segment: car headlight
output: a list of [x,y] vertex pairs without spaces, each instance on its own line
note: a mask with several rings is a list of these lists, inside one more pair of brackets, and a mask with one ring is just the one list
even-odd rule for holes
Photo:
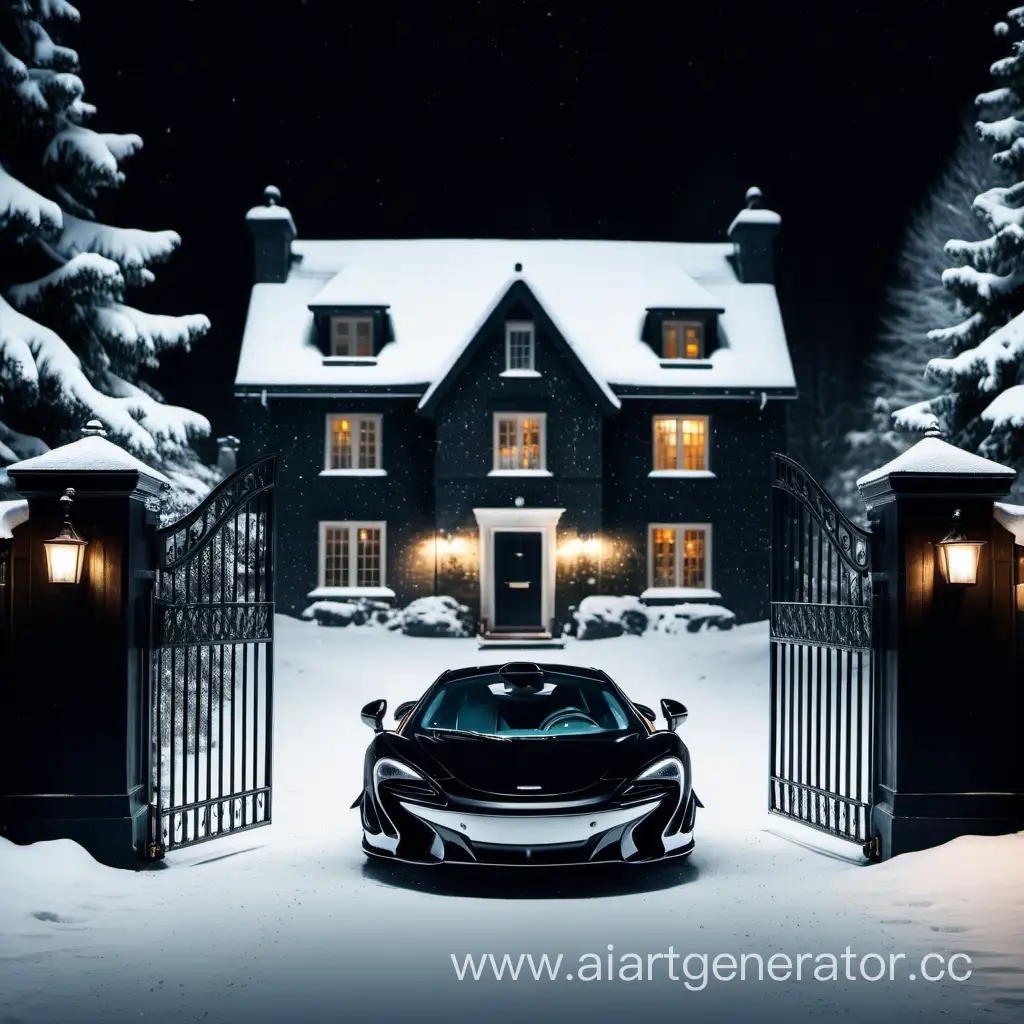
[[382,758],[376,762],[374,769],[374,779],[376,784],[385,781],[425,781],[423,776],[407,764],[391,758]]
[[648,781],[682,781],[683,775],[683,765],[679,758],[673,757],[668,757],[654,763],[646,769],[636,778],[635,782]]

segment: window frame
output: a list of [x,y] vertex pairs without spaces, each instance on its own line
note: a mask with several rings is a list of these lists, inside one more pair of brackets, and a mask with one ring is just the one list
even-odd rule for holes
[[[659,357],[663,362],[681,363],[698,361],[707,359],[707,325],[704,320],[693,318],[670,317],[662,318],[660,334]],[[666,328],[673,325],[677,326],[680,331],[682,348],[685,352],[685,330],[689,327],[697,327],[699,334],[699,353],[695,356],[680,355],[676,356],[666,356],[665,351],[665,334]]]
[[[652,416],[651,427],[651,470],[649,475],[668,476],[713,476],[710,465],[711,416],[704,414],[685,414],[657,413]],[[701,420],[704,424],[704,440],[703,465],[701,469],[684,468],[680,463],[685,462],[685,452],[682,436],[683,432],[682,423],[687,420]],[[658,422],[664,420],[677,420],[676,439],[676,467],[667,469],[658,468]]]
[[[712,523],[706,522],[671,523],[656,522],[647,524],[647,575],[649,591],[690,590],[713,590],[712,568],[713,538]],[[704,582],[702,587],[690,587],[681,582],[683,550],[686,530],[699,530],[704,532]],[[676,536],[674,565],[675,583],[667,586],[655,583],[654,562],[654,530],[670,530],[674,531]],[[683,542],[680,541],[679,533],[684,533]]]
[[[344,521],[321,521],[318,525],[318,589],[355,590],[380,589],[387,586],[387,521],[368,521],[346,520]],[[357,533],[358,529],[380,529],[380,554],[379,581],[373,584],[358,584],[358,540]],[[341,584],[326,582],[326,542],[328,529],[346,529],[345,543],[348,550],[348,582]]]
[[[534,320],[510,320],[505,322],[505,373],[527,373],[532,374],[536,373],[536,330]],[[530,335],[529,348],[529,366],[513,366],[511,357],[512,351],[512,333],[528,330]]]
[[[376,358],[374,316],[363,314],[332,314],[329,318],[329,332],[327,357],[333,360],[348,360],[363,361]],[[336,330],[336,325],[342,322],[354,325],[361,323],[369,324],[369,352],[365,354],[358,354],[354,352],[344,354],[335,352]]]
[[[540,412],[494,411],[492,415],[492,467],[489,475],[551,475],[547,468],[547,413]],[[508,469],[500,466],[499,424],[502,420],[514,419],[517,423],[517,449],[522,450],[522,424],[525,419],[538,419],[540,435],[539,441],[540,455],[540,466],[534,469]]]
[[[383,415],[378,413],[339,413],[326,413],[324,447],[323,473],[331,475],[383,475],[383,438],[382,427]],[[352,433],[355,438],[355,457],[358,461],[358,436],[363,421],[371,420],[375,422],[376,443],[375,448],[375,465],[370,467],[351,466],[347,468],[335,467],[331,465],[333,446],[333,435],[332,424],[335,419],[348,419],[354,424]]]

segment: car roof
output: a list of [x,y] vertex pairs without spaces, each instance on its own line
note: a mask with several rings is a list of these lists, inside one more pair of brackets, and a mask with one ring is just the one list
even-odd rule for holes
[[[593,667],[586,667],[554,663],[528,663],[543,672],[552,672],[564,675],[572,675],[597,680],[607,681],[609,678],[605,672]],[[437,683],[444,684],[478,676],[492,674],[497,674],[510,663],[503,663],[481,666],[476,666],[447,670],[438,678]]]

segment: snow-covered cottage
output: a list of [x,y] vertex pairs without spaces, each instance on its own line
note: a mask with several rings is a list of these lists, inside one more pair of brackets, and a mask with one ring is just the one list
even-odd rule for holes
[[430,593],[450,594],[473,608],[485,633],[539,633],[559,628],[572,606],[591,593],[639,594],[647,602],[720,601],[743,621],[767,615],[769,452],[784,448],[785,404],[797,391],[773,280],[772,242],[781,221],[753,188],[722,243],[535,240],[301,240],[276,188],[246,217],[255,240],[255,277],[235,382],[250,430],[243,458],[280,452],[277,591],[280,609],[295,613],[316,599],[381,598],[401,605]]

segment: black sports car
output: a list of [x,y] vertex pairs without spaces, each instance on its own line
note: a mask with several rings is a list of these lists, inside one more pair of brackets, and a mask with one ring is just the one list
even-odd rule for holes
[[386,700],[373,701],[362,709],[362,720],[376,732],[365,757],[363,792],[352,806],[361,808],[364,852],[374,856],[426,864],[449,862],[518,865],[649,861],[692,853],[695,810],[701,805],[692,788],[689,751],[674,731],[687,717],[686,707],[671,699],[660,701],[669,730],[655,731],[651,709],[632,703],[606,673],[590,668],[512,662],[506,665],[468,668],[443,673],[418,701],[401,704],[396,711],[397,729],[384,731]]

